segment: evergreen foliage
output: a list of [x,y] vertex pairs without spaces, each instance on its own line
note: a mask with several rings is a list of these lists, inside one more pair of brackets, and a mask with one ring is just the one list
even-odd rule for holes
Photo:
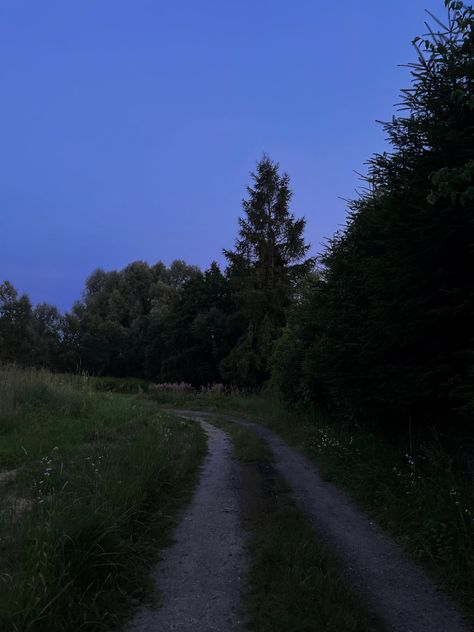
[[[414,42],[418,60],[411,65],[412,87],[402,92],[402,113],[383,125],[393,150],[370,159],[366,193],[351,204],[346,229],[332,240],[323,257],[320,276],[293,315],[291,323],[274,356],[275,379],[290,400],[320,401],[322,396],[352,416],[381,421],[414,419],[431,422],[469,408],[473,402],[474,302],[473,282],[474,258],[474,11],[459,2],[448,2],[447,25],[437,21],[438,31]],[[285,384],[288,368],[296,365],[297,377]]]
[[227,271],[238,310],[246,327],[237,344],[221,365],[221,371],[228,381],[251,387],[259,386],[269,377],[268,362],[274,340],[278,338],[285,324],[288,310],[294,301],[301,282],[314,264],[314,260],[306,257],[309,247],[305,242],[303,234],[305,225],[305,218],[295,219],[288,209],[292,194],[289,188],[289,176],[285,173],[280,176],[279,165],[265,155],[251,175],[252,185],[247,188],[248,198],[242,201],[244,216],[239,218],[239,233],[234,250],[223,250],[229,264]]

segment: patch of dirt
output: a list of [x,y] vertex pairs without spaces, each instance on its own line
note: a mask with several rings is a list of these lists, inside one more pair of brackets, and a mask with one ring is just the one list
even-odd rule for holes
[[197,418],[208,436],[208,454],[203,464],[199,484],[174,533],[174,544],[163,552],[163,558],[157,565],[153,574],[156,588],[160,595],[161,607],[157,608],[150,605],[138,606],[132,620],[124,627],[125,632],[236,632],[245,628],[240,602],[241,581],[245,574],[247,566],[245,535],[241,522],[239,491],[243,475],[239,464],[232,459],[232,448],[230,440],[223,431]]
[[[219,413],[219,417],[252,429],[267,442],[275,457],[275,468],[292,489],[294,500],[316,530],[322,541],[335,552],[353,588],[387,629],[394,632],[469,632],[469,627],[454,604],[422,570],[410,561],[398,545],[357,507],[347,495],[332,483],[323,481],[314,464],[305,456],[289,446],[277,435],[268,429],[244,419]],[[175,411],[175,413],[201,419],[212,414],[188,411]]]

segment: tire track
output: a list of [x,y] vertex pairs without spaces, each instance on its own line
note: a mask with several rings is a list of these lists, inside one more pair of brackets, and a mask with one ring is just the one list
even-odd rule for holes
[[232,447],[229,439],[223,431],[194,416],[201,424],[208,437],[208,454],[204,462],[199,483],[190,503],[183,513],[174,534],[175,543],[164,551],[162,560],[157,564],[153,576],[156,587],[160,594],[161,607],[157,608],[142,606],[138,607],[131,621],[124,627],[124,632],[236,632],[244,627],[240,604],[241,580],[247,570],[247,561],[245,549],[245,536],[241,523],[237,484],[240,476],[239,464],[232,459]]

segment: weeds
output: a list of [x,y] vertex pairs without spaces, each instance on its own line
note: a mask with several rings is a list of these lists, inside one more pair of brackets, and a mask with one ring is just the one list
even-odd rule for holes
[[4,370],[1,374],[1,392],[8,397],[0,400],[0,463],[16,465],[15,491],[19,498],[28,498],[30,508],[19,517],[9,506],[0,511],[0,629],[15,632],[62,632],[76,630],[107,630],[118,624],[126,609],[127,595],[142,596],[149,567],[158,547],[166,544],[172,516],[191,489],[205,446],[205,440],[197,424],[181,422],[161,413],[153,403],[93,392],[85,380],[65,380],[43,372]]
[[436,573],[453,593],[465,604],[470,612],[474,612],[474,501],[472,489],[465,477],[461,476],[437,440],[421,445],[415,455],[403,454],[373,434],[365,432],[348,433],[337,427],[323,426],[307,435],[306,450],[320,464],[323,475],[346,487],[401,543],[419,561]]

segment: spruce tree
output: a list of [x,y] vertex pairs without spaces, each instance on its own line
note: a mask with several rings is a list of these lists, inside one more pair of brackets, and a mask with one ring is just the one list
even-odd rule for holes
[[244,326],[242,335],[233,351],[221,364],[221,372],[225,380],[257,388],[268,376],[268,361],[274,340],[279,336],[286,321],[288,309],[295,299],[301,281],[314,264],[313,259],[305,257],[310,247],[304,239],[305,218],[296,219],[289,209],[292,194],[289,185],[289,177],[286,173],[280,174],[278,165],[265,154],[251,175],[252,183],[247,189],[248,197],[242,201],[244,216],[239,218],[239,234],[233,250],[223,250],[228,262],[227,272]]

